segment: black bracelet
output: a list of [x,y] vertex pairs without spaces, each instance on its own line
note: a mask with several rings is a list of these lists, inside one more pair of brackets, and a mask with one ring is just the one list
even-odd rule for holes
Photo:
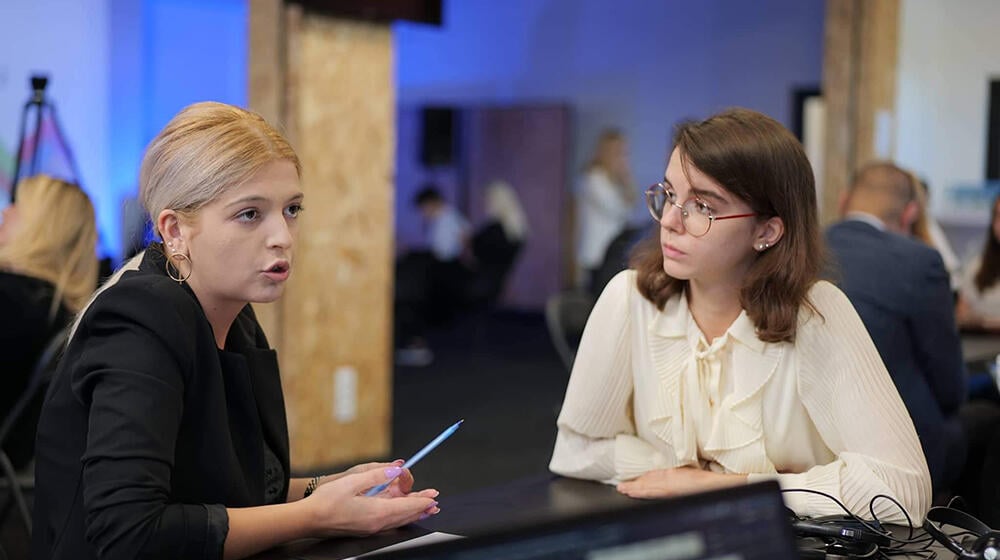
[[322,476],[316,476],[311,479],[308,483],[304,492],[303,498],[309,497],[316,489]]

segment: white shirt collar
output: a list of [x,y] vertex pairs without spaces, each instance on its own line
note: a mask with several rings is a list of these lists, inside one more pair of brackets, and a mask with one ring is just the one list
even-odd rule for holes
[[881,219],[874,215],[866,212],[856,211],[852,211],[845,214],[845,220],[850,220],[864,222],[881,231],[887,231],[887,226]]

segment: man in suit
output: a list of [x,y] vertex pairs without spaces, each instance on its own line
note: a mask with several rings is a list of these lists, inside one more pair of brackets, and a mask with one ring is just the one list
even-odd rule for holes
[[919,214],[915,180],[911,174],[888,162],[877,162],[861,168],[841,201],[842,220],[826,229],[826,239],[836,266],[832,272],[833,279],[848,296],[862,319],[910,413],[921,441],[936,493],[947,491],[960,476],[965,459],[966,442],[958,412],[966,397],[965,371],[948,274],[938,251],[906,234]]

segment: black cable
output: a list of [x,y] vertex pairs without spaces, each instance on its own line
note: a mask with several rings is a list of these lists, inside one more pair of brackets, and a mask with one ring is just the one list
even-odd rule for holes
[[873,519],[881,528],[881,523],[877,515],[874,510],[874,503],[880,498],[887,499],[897,506],[907,521],[907,525],[909,530],[908,536],[908,540],[913,540],[913,525],[912,520],[903,506],[895,499],[890,496],[882,494],[877,494],[869,501],[869,510]]
[[826,498],[832,501],[840,507],[850,518],[859,523],[866,528],[878,534],[889,537],[891,539],[896,540],[889,533],[880,527],[877,528],[855,514],[845,505],[840,500],[835,497],[820,491],[808,489],[793,488],[795,489],[785,489],[781,492],[797,492],[815,494]]
[[[782,490],[782,492],[798,492],[819,495],[832,501],[844,511],[847,517],[874,533],[887,538],[891,544],[885,547],[878,547],[878,557],[888,559],[893,556],[906,554],[925,559],[932,560],[937,558],[937,552],[928,549],[935,543],[934,537],[926,533],[922,536],[914,537],[914,526],[908,512],[897,500],[890,496],[882,494],[876,495],[869,501],[868,508],[872,518],[872,522],[862,519],[835,497],[820,491],[809,489],[796,488]],[[886,499],[893,503],[905,517],[909,535],[904,539],[893,536],[891,532],[884,529],[882,522],[874,511],[874,504],[879,499]],[[832,524],[836,521],[818,518],[811,520],[818,523]],[[795,520],[803,520],[800,516],[794,514]]]

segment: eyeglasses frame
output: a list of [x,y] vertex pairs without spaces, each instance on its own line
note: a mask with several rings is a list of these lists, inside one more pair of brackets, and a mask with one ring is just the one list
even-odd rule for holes
[[[647,207],[651,216],[656,222],[660,223],[667,210],[665,205],[661,216],[657,217],[653,208],[650,202],[650,197],[656,194],[654,189],[660,188],[666,196],[667,188],[665,182],[659,182],[647,188],[644,192],[646,197]],[[716,216],[710,213],[708,216],[709,220],[709,224],[704,233],[696,235],[688,231],[686,231],[694,237],[702,237],[708,234],[711,229],[712,224],[716,221],[757,216],[757,213],[751,213],[737,214],[722,216]],[[693,200],[705,204],[703,200],[696,196],[690,197],[681,204],[667,200],[666,201],[669,205],[677,208],[681,211],[682,221],[685,225],[685,230],[688,230],[685,219],[691,214],[683,207]]]

